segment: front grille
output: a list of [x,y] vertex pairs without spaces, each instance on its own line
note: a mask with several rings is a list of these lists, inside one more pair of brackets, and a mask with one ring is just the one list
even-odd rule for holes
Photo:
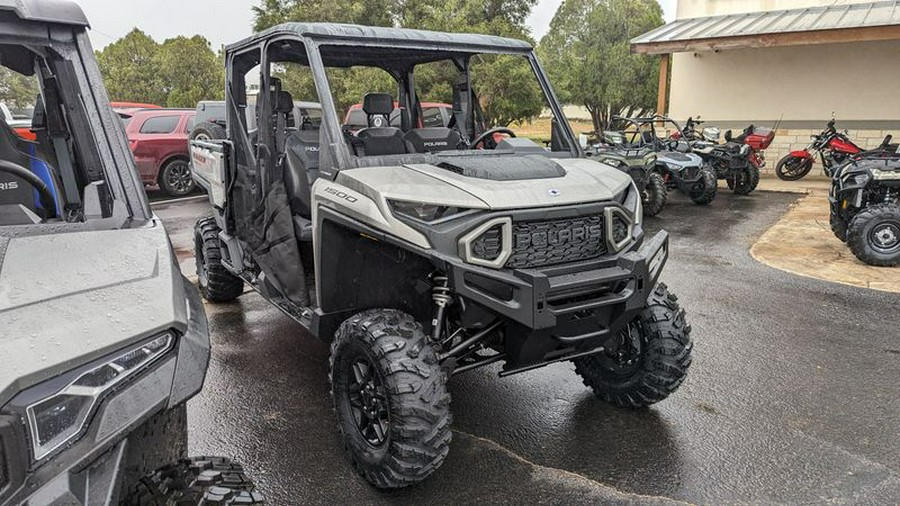
[[517,222],[513,224],[513,251],[506,264],[506,268],[533,268],[593,259],[604,255],[607,251],[602,215],[555,220]]

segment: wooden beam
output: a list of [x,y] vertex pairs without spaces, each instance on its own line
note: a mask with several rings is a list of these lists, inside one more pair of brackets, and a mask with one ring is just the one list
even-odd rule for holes
[[668,86],[671,55],[669,54],[664,54],[660,56],[659,80],[658,87],[658,99],[656,112],[657,114],[666,115],[666,108],[668,100]]
[[900,25],[869,27],[780,33],[673,41],[655,42],[632,44],[632,52],[644,54],[666,54],[678,52],[706,52],[729,49],[756,48],[786,46],[890,40],[900,40]]

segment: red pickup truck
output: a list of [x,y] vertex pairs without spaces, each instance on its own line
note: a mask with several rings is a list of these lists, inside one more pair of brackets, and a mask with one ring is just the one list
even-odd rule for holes
[[125,125],[127,137],[143,182],[147,187],[157,187],[168,195],[174,197],[182,197],[192,192],[195,188],[190,172],[188,152],[188,136],[194,125],[195,110],[156,108],[118,111]]

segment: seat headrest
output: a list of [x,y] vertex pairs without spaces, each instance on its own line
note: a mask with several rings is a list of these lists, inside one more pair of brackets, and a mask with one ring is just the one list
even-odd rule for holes
[[275,112],[282,114],[287,114],[293,112],[294,105],[292,96],[289,92],[283,91],[279,91],[275,94],[274,107]]
[[369,93],[364,96],[363,105],[364,112],[368,115],[390,115],[393,111],[394,107],[393,98],[390,93]]

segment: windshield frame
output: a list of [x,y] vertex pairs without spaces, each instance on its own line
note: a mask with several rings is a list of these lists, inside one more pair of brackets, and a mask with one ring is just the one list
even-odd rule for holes
[[513,49],[471,45],[446,44],[390,41],[370,40],[354,40],[314,38],[288,34],[283,34],[267,40],[267,46],[279,40],[295,40],[304,44],[323,112],[323,128],[327,129],[327,136],[336,141],[328,142],[327,147],[332,153],[333,170],[340,170],[357,167],[365,157],[357,157],[351,152],[350,147],[344,140],[342,129],[343,117],[338,114],[327,75],[321,52],[321,47],[333,47],[337,46],[356,47],[364,46],[401,50],[420,50],[446,53],[449,61],[455,56],[485,54],[507,55],[524,57],[528,61],[542,91],[548,107],[559,124],[560,132],[568,143],[569,150],[554,154],[579,158],[583,157],[582,149],[575,136],[549,81],[532,48]]

